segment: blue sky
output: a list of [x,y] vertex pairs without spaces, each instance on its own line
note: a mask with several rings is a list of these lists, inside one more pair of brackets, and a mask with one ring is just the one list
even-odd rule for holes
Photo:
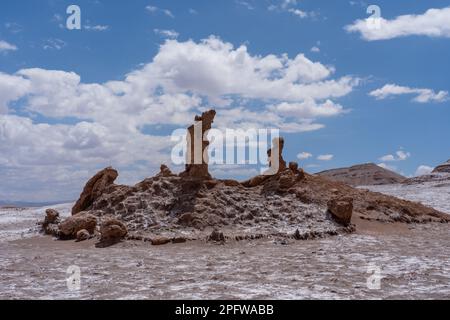
[[[450,158],[447,142],[450,136],[449,64],[450,44],[450,1],[321,1],[314,0],[206,1],[63,1],[3,0],[0,5],[0,105],[0,177],[4,182],[0,187],[0,199],[49,201],[75,198],[86,179],[102,167],[112,165],[120,169],[122,182],[130,184],[156,172],[159,162],[165,162],[170,151],[163,136],[191,121],[192,116],[204,107],[219,104],[225,118],[217,120],[220,125],[268,125],[273,118],[281,128],[297,128],[281,132],[286,138],[285,159],[297,161],[310,172],[368,162],[381,164],[409,176],[414,175],[421,165],[423,172]],[[227,64],[243,45],[250,60],[259,64],[264,57],[277,57],[284,65],[274,71],[286,72],[297,56],[304,54],[295,71],[297,77],[286,84],[322,84],[327,81],[336,81],[337,93],[331,88],[307,98],[297,97],[295,92],[280,93],[279,86],[266,94],[266,79],[248,83],[241,79],[235,65],[214,67],[214,62],[202,65],[202,58],[189,65],[192,50],[203,50],[204,59]],[[160,86],[167,96],[160,104],[165,112],[145,112],[146,102],[158,96],[139,96],[136,92],[147,87],[149,92]],[[372,32],[356,20],[366,20],[369,3],[379,5],[383,22],[379,30]],[[82,30],[68,30],[66,8],[75,3],[81,8]],[[109,109],[109,103],[122,94],[124,83],[131,88],[140,88],[127,93],[127,106],[118,103]],[[160,78],[175,70],[184,70],[185,75],[165,81]],[[234,168],[225,174],[244,178],[252,173]],[[250,89],[235,89],[227,82],[221,82],[219,77],[230,77],[230,83],[242,83]],[[243,71],[242,79],[255,79],[252,71]],[[230,120],[234,114],[243,115],[242,121]],[[220,100],[225,96],[233,101],[229,105]],[[178,110],[175,103],[187,105],[186,109]],[[202,39],[216,39],[202,46]],[[72,97],[82,100],[70,106]],[[313,129],[304,129],[309,124],[320,125]],[[125,80],[129,74],[136,74],[135,78]],[[200,68],[205,74],[194,76]],[[51,69],[64,73],[48,73]],[[344,78],[351,83],[338,82]],[[303,68],[312,68],[308,74]],[[217,46],[222,48],[218,57]]]

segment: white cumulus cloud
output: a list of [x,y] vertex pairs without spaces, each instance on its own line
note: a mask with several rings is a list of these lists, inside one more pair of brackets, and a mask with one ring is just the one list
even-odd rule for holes
[[393,96],[406,95],[415,95],[412,101],[419,103],[440,102],[444,102],[449,99],[449,95],[448,91],[439,91],[437,92],[431,89],[412,88],[404,86],[400,86],[395,84],[387,84],[381,88],[373,91],[368,94],[373,97],[374,97],[378,100],[382,100]]
[[381,157],[380,158],[379,160],[383,162],[387,162],[404,161],[411,157],[411,153],[401,150],[398,151],[394,154],[396,155],[390,154],[386,155]]
[[155,34],[159,35],[163,37],[173,39],[178,38],[179,34],[179,33],[174,30],[156,29],[154,29]]
[[389,165],[385,163],[379,163],[378,166],[384,169],[396,172],[397,171],[397,167],[390,165]]
[[175,18],[174,14],[170,11],[171,10],[156,7],[156,6],[149,5],[145,7],[146,10],[151,13],[156,13],[160,12],[167,16],[171,18]]
[[310,153],[306,152],[302,152],[298,154],[297,157],[297,158],[301,160],[305,160],[313,157],[314,156]]
[[14,51],[18,50],[17,46],[16,46],[5,41],[4,40],[0,40],[0,52]]
[[418,167],[415,173],[415,176],[420,176],[430,174],[434,169],[435,168],[426,165],[422,165]]
[[[286,55],[251,55],[245,45],[236,47],[214,36],[199,42],[168,40],[161,45],[157,54],[151,61],[126,75],[123,79],[98,83],[84,83],[80,75],[73,72],[35,68],[22,69],[12,74],[0,73],[0,193],[2,197],[20,195],[22,199],[34,197],[56,197],[60,199],[74,199],[88,177],[100,169],[110,165],[120,169],[120,183],[132,183],[150,175],[164,162],[170,165],[170,155],[173,144],[169,137],[171,130],[191,124],[195,115],[208,108],[214,107],[219,109],[215,126],[233,128],[278,128],[287,132],[302,132],[322,129],[323,125],[317,122],[322,118],[336,116],[347,111],[334,100],[348,95],[358,83],[359,79],[349,76],[333,79],[334,68],[309,60],[303,53],[291,58]],[[163,133],[156,134],[156,129],[161,129]]]
[[333,160],[334,156],[335,155],[329,154],[325,154],[327,155],[319,155],[317,158],[317,160],[322,161],[329,161]]
[[402,15],[390,20],[379,18],[380,25],[379,28],[375,27],[367,20],[358,20],[344,28],[349,32],[356,32],[360,33],[363,39],[368,41],[385,40],[401,37],[412,36],[424,36],[450,38],[450,7],[440,9],[432,8],[421,14],[416,14]]

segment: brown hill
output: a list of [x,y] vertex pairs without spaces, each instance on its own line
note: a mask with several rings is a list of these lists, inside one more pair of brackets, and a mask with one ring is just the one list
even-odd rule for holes
[[450,173],[450,160],[447,161],[447,162],[436,167],[433,171],[433,173]]
[[316,174],[316,175],[330,179],[334,181],[338,181],[352,186],[379,185],[402,183],[406,178],[401,175],[371,163],[370,164],[366,164],[351,166],[353,167],[335,169],[324,171]]
[[428,183],[430,183],[436,186],[448,185],[450,178],[450,159],[447,162],[440,165],[435,168],[432,173],[411,178],[404,181],[403,180],[403,184],[410,185]]

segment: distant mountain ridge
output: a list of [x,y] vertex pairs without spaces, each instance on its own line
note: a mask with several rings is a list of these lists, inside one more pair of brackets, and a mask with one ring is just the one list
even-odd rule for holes
[[447,161],[447,162],[438,166],[434,169],[432,173],[450,173],[450,160]]
[[0,200],[0,208],[3,207],[9,207],[30,208],[36,208],[49,206],[58,204],[63,203],[68,203],[73,202],[73,201],[43,202],[34,202],[16,201]]
[[367,163],[345,168],[332,169],[317,173],[316,175],[324,177],[336,181],[345,183],[352,186],[360,186],[381,185],[401,183],[406,180],[406,177],[381,167],[373,163]]
[[450,180],[450,160],[448,160],[448,161],[440,165],[436,166],[436,168],[429,174],[424,175],[408,179],[403,182],[403,183],[408,185],[413,184],[428,183],[426,182],[443,183],[448,184]]

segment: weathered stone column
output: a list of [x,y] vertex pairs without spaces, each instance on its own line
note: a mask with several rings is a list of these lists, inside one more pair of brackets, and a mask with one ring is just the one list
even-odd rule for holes
[[205,137],[205,133],[212,128],[212,124],[216,115],[216,110],[210,110],[203,113],[202,116],[196,116],[194,125],[189,126],[186,139],[187,141],[186,169],[180,176],[207,179],[211,179],[208,169],[208,160],[207,149],[210,143]]
[[283,171],[287,168],[287,166],[282,154],[284,146],[284,138],[280,137],[278,138],[274,138],[272,144],[272,148],[267,151],[267,153],[269,161],[269,167],[270,174],[275,174],[279,173]]

